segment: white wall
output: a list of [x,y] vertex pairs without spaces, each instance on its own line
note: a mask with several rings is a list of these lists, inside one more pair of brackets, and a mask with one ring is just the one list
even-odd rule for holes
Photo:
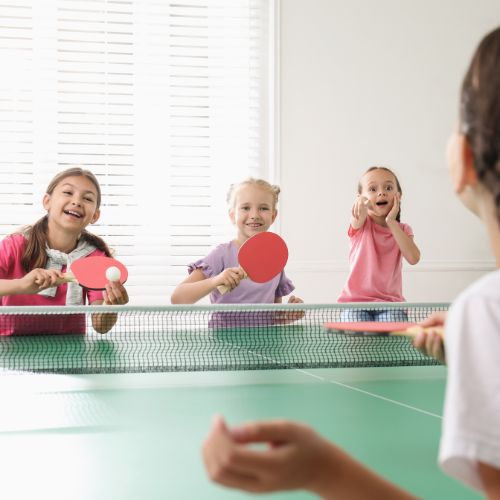
[[500,24],[500,2],[494,0],[280,0],[280,163],[282,195],[279,214],[281,230],[290,247],[290,261],[286,270],[297,286],[297,293],[308,302],[334,302],[346,279],[348,247],[347,229],[358,178],[371,165],[387,165],[396,171],[403,187],[402,220],[411,225],[422,254],[422,261],[415,267],[405,266],[404,293],[408,301],[450,301],[469,283],[494,266],[482,225],[463,208],[451,189],[445,162],[445,146],[457,116],[459,87],[469,59],[482,35]]

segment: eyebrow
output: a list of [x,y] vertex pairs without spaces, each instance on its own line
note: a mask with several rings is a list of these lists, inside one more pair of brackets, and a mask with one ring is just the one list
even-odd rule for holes
[[[63,186],[60,187],[68,186],[72,188],[76,189],[76,186],[70,183],[67,182],[61,185]],[[87,190],[83,192],[86,194],[91,194],[95,196],[97,196],[97,195],[94,191],[90,190]]]
[[[237,204],[241,206],[246,205],[251,205],[252,203],[253,202],[246,201],[244,202],[240,202]],[[261,203],[257,203],[258,206],[271,206],[272,204],[267,202],[263,202]]]
[[[382,184],[387,185],[385,184],[390,184],[394,185],[395,184],[394,181],[390,180],[386,180],[388,181],[383,181]],[[370,187],[379,183],[375,181],[371,181],[368,183],[368,187]]]

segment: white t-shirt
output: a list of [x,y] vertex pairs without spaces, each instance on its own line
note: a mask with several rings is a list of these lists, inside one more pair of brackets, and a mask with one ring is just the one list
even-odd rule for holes
[[477,463],[482,462],[500,469],[500,271],[496,271],[480,279],[462,293],[453,304],[448,314],[446,329],[446,351],[448,371],[442,434],[439,456],[439,463],[445,472],[471,487],[482,490],[482,485],[478,470]]

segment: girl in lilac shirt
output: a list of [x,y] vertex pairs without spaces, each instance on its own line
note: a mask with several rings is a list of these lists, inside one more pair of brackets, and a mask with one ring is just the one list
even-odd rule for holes
[[[61,172],[50,182],[43,199],[43,207],[48,213],[35,223],[18,233],[7,236],[0,244],[0,306],[42,306],[79,305],[87,303],[94,305],[109,305],[124,304],[128,302],[127,292],[120,282],[108,282],[105,292],[85,290],[76,283],[61,283],[62,275],[75,260],[89,256],[112,255],[104,240],[86,231],[87,225],[95,223],[100,215],[101,190],[97,179],[91,172],[75,167]],[[55,322],[52,315],[0,315],[0,335],[63,333],[85,333],[85,318],[83,314],[61,316]],[[96,314],[91,318],[95,331],[106,333],[116,322],[116,314]]]
[[[295,289],[292,283],[286,276],[284,271],[267,283],[259,284],[244,278],[243,272],[238,265],[238,250],[244,242],[254,235],[268,230],[277,216],[277,205],[280,189],[263,180],[250,178],[238,184],[232,185],[228,193],[229,217],[236,229],[236,236],[234,240],[219,245],[205,257],[189,265],[188,270],[189,276],[175,288],[171,298],[172,304],[192,304],[209,294],[211,303],[223,304],[242,303],[282,303],[282,297],[290,294]],[[221,285],[229,287],[231,292],[221,295],[216,288]],[[292,295],[287,303],[301,303],[301,299]]]
[[[401,302],[405,300],[402,294],[402,256],[412,265],[419,262],[420,252],[413,240],[413,232],[410,226],[400,222],[400,203],[402,192],[399,181],[396,176],[390,169],[383,167],[371,167],[362,177],[358,185],[358,194],[352,209],[352,216],[348,233],[351,245],[349,254],[350,274],[338,301],[343,302]],[[381,310],[377,311],[348,309],[343,314],[343,321],[406,321],[406,313],[402,310]]]

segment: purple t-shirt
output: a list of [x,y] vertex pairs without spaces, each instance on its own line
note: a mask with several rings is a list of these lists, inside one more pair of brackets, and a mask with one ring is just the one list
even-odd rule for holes
[[[210,301],[214,304],[271,304],[275,302],[275,298],[283,297],[291,293],[295,288],[290,279],[288,279],[283,271],[269,282],[263,283],[256,283],[249,279],[242,280],[238,286],[230,292],[222,295],[216,288],[210,295]],[[234,267],[239,267],[238,260],[238,249],[233,242],[220,244],[205,257],[189,265],[188,272],[190,273],[199,268],[207,279],[217,275],[227,268]]]

